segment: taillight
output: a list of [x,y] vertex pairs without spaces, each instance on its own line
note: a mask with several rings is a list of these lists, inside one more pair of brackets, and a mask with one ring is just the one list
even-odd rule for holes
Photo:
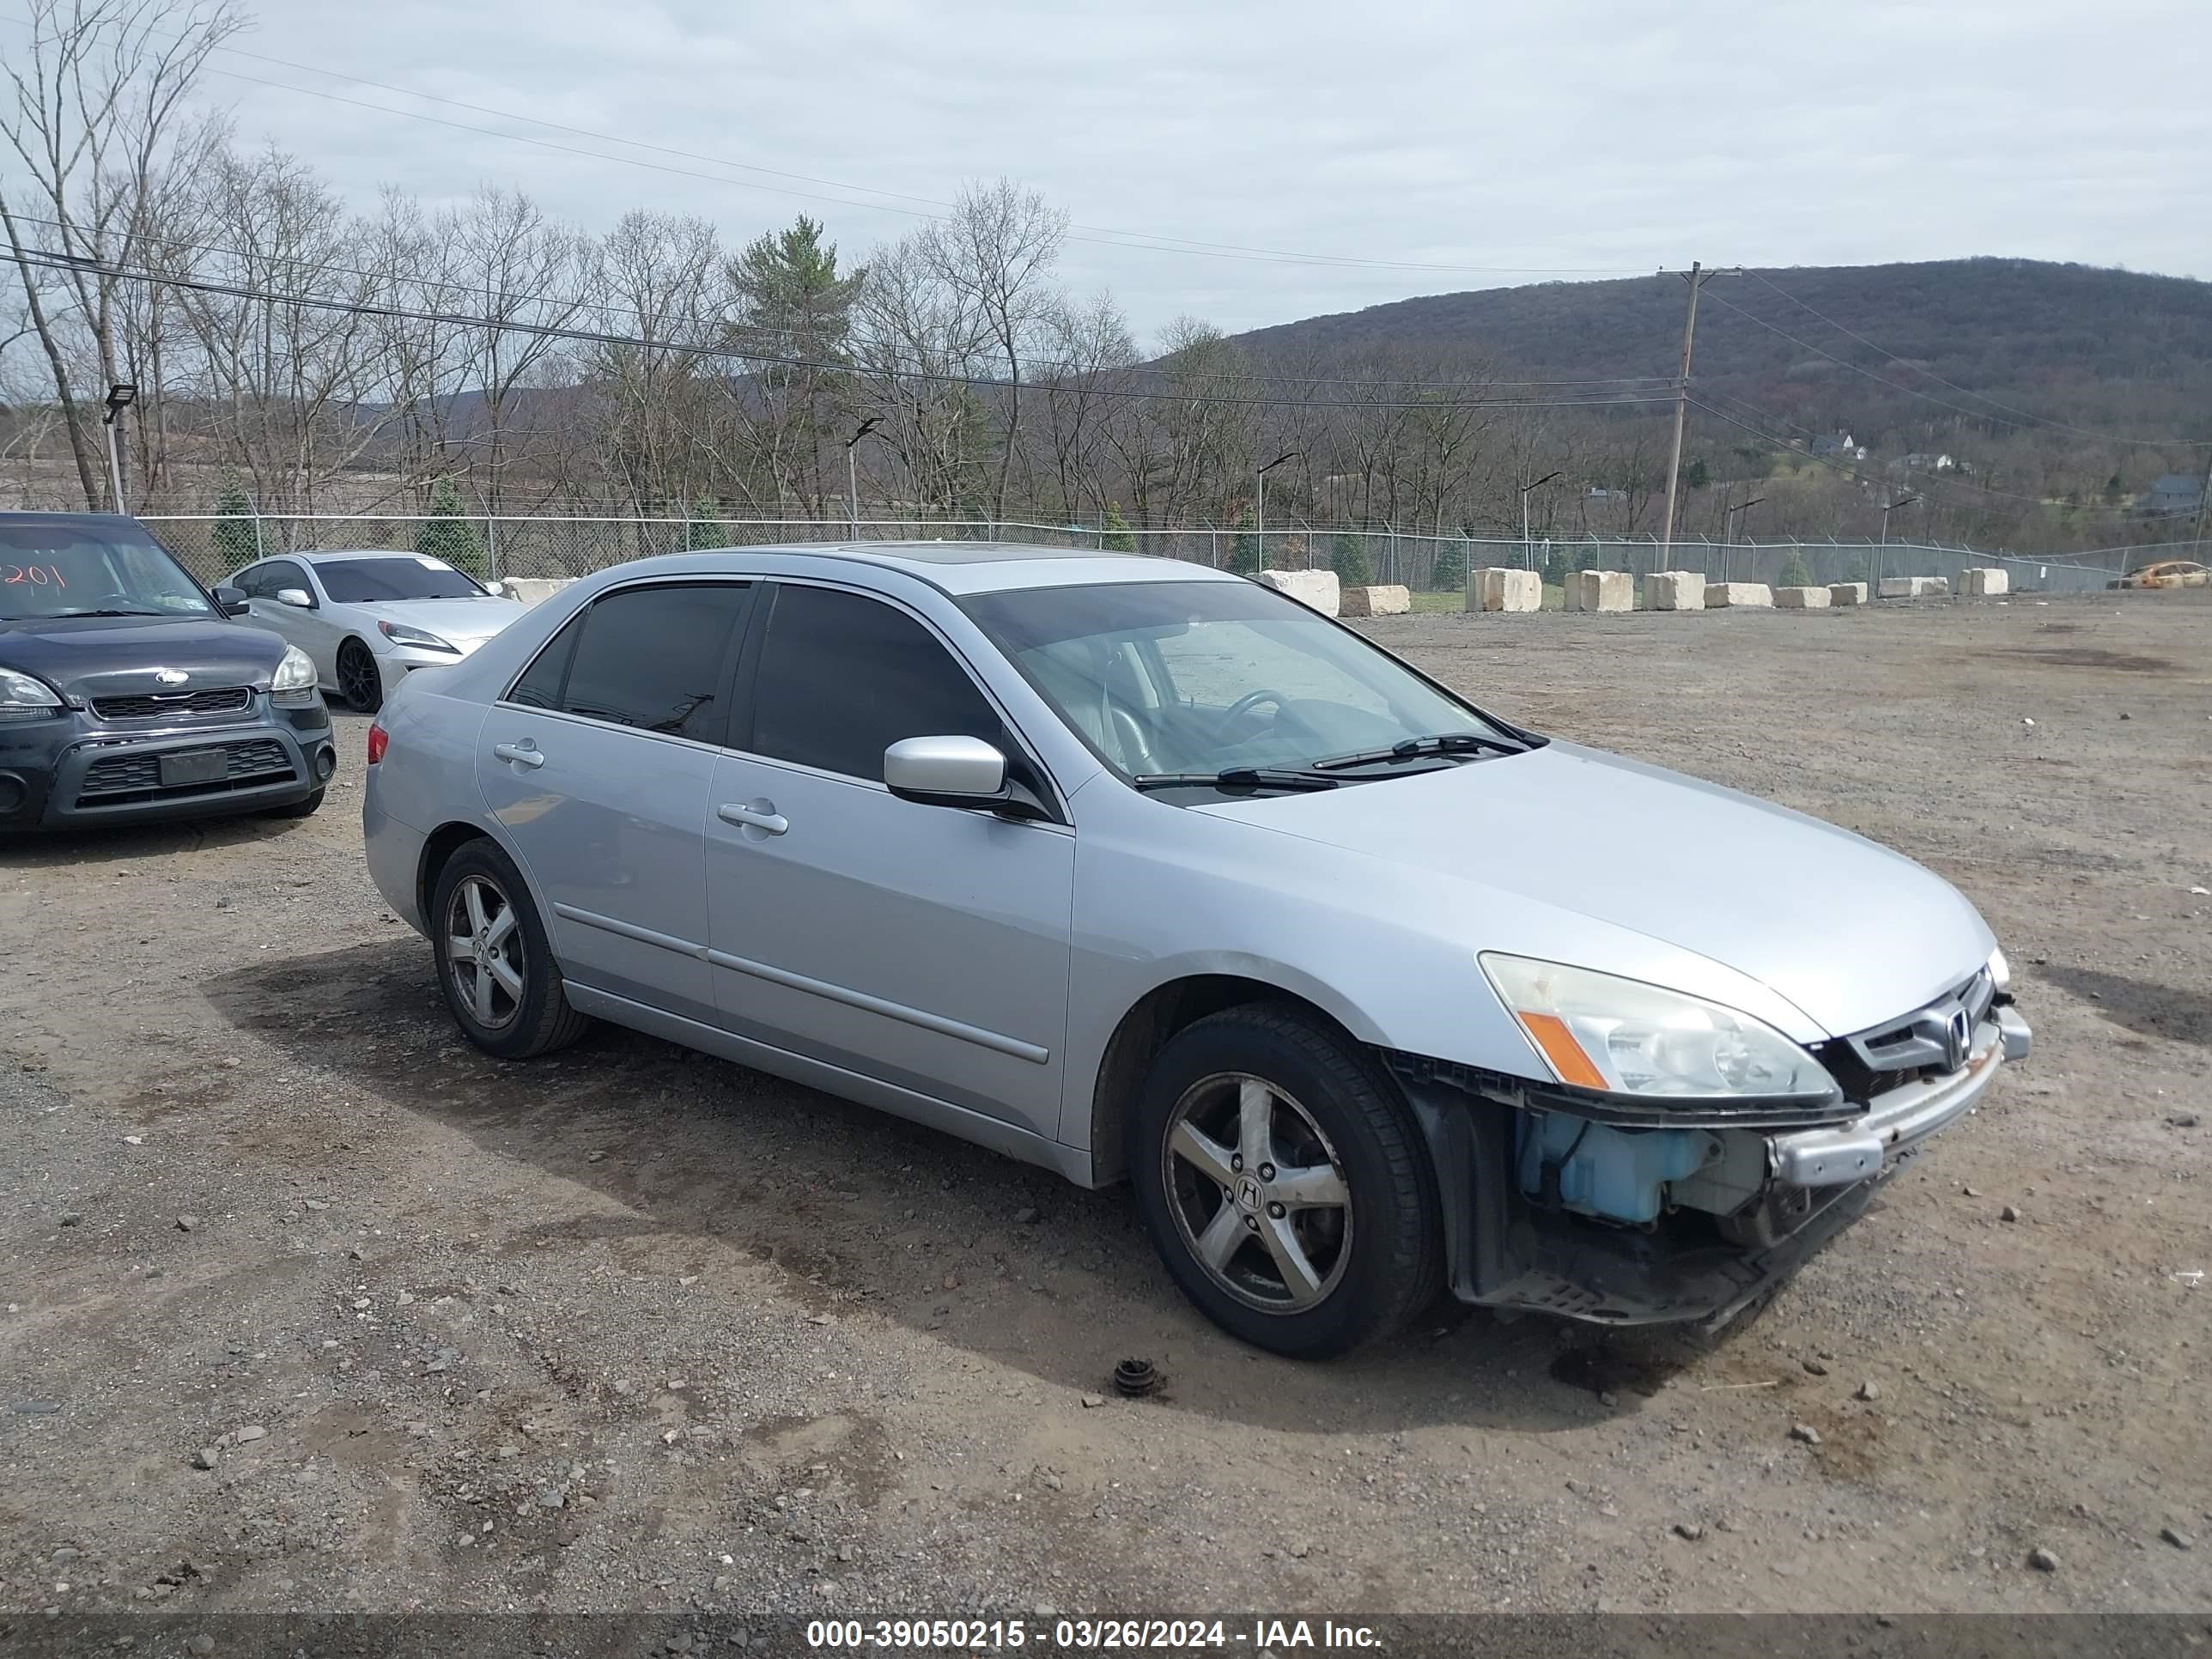
[[389,736],[380,722],[373,721],[367,734],[367,763],[374,766],[381,760],[388,746]]

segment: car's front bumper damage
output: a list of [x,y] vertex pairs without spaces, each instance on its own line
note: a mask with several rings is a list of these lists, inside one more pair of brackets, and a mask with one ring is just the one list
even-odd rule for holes
[[[2006,1063],[2027,1058],[2033,1033],[2008,998],[1997,997],[1974,1028],[1964,1062],[1950,1073],[1919,1076],[1876,1094],[1845,1121],[1817,1125],[1638,1129],[1574,1118],[1556,1095],[1509,1079],[1399,1054],[1390,1058],[1425,1135],[1442,1195],[1450,1282],[1459,1300],[1494,1308],[1534,1310],[1608,1325],[1691,1322],[1717,1328],[1759,1299],[1865,1209],[1875,1188],[1940,1131],[1974,1109]],[[1578,1187],[1566,1164],[1594,1147],[1604,1169]]]

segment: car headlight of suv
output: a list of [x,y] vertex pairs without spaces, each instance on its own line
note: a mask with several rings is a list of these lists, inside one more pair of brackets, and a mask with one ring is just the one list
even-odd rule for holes
[[1757,1018],[1702,999],[1630,979],[1561,964],[1486,952],[1479,959],[1492,984],[1559,1082],[1580,1088],[1653,1099],[1662,1104],[1753,1099],[1810,1107],[1842,1097],[1836,1081],[1808,1051]]
[[312,659],[296,646],[288,646],[271,678],[270,690],[273,700],[288,703],[303,703],[311,700],[317,689],[319,677]]
[[459,654],[459,648],[434,634],[403,624],[380,620],[378,624],[379,632],[396,644],[419,647]]
[[33,676],[0,666],[0,720],[16,720],[52,717],[61,713],[64,706],[58,693]]

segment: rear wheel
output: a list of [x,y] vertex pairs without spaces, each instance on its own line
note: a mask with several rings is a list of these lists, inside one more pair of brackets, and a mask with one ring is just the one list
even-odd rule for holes
[[568,1005],[544,928],[516,868],[504,852],[489,840],[477,840],[455,853],[438,875],[431,908],[432,940],[441,991],[463,1033],[478,1048],[501,1059],[524,1059],[551,1052],[575,1042],[589,1024]]
[[1316,1019],[1288,1007],[1253,1005],[1209,1016],[1172,1038],[1152,1064],[1138,1109],[1130,1162],[1140,1209],[1157,1249],[1182,1288],[1217,1324],[1249,1343],[1293,1357],[1323,1358],[1389,1336],[1434,1297],[1441,1274],[1440,1221],[1432,1179],[1415,1129],[1395,1089],[1358,1048]]
[[340,691],[352,707],[361,713],[375,714],[380,708],[383,698],[380,676],[372,653],[360,640],[349,639],[340,647],[336,661],[336,674]]

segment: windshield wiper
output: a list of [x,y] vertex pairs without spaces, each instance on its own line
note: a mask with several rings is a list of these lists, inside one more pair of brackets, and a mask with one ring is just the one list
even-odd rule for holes
[[1133,787],[1143,792],[1178,787],[1210,787],[1227,789],[1263,788],[1291,791],[1310,791],[1335,788],[1340,781],[1309,771],[1247,767],[1231,767],[1214,773],[1196,772],[1139,775],[1131,780]]
[[159,617],[173,614],[159,610],[141,608],[99,608],[95,609],[79,609],[53,613],[58,618],[136,617],[139,616]]
[[1393,745],[1322,758],[1310,763],[1314,769],[1325,772],[1486,750],[1501,754],[1522,753],[1522,746],[1505,739],[1473,732],[1450,732],[1404,739]]

